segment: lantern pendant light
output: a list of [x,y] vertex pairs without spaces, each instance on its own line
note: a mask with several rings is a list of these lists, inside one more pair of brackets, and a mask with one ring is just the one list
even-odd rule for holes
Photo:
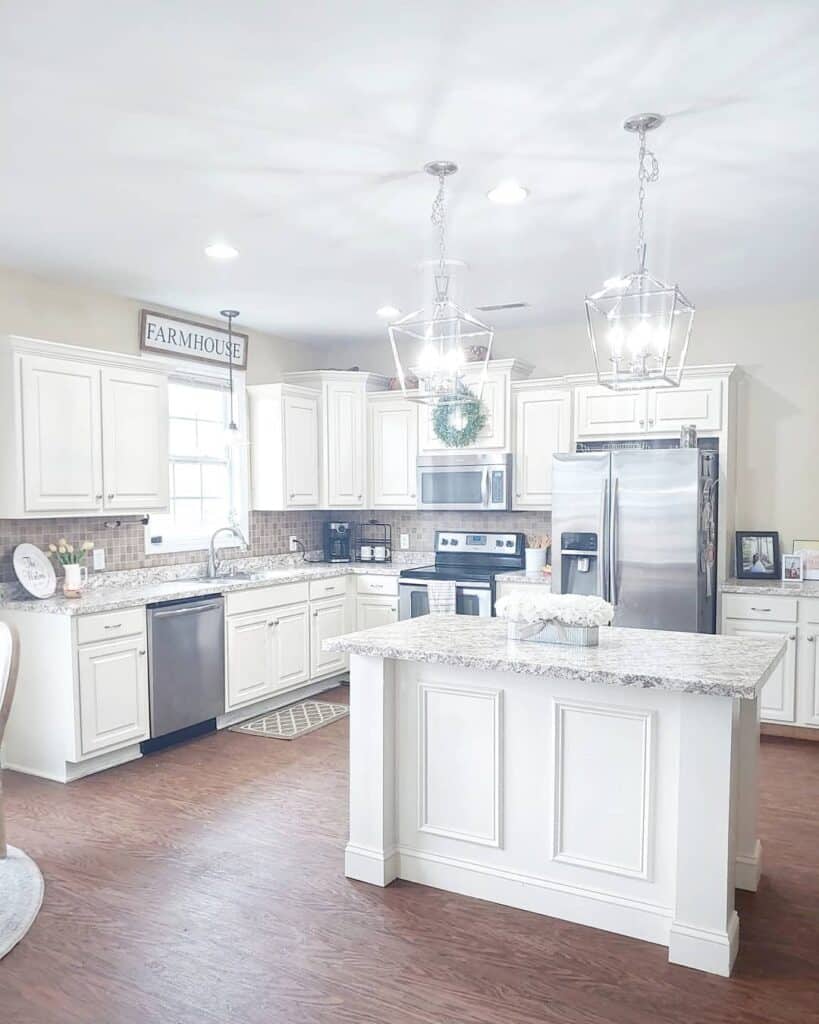
[[224,439],[226,447],[234,447],[242,442],[241,433],[235,419],[234,410],[233,362],[232,325],[233,319],[239,315],[239,310],[225,309],[220,311],[220,315],[228,320],[228,356],[229,378],[229,422],[224,434]]
[[655,154],[646,148],[646,133],[660,127],[664,120],[662,114],[644,113],[628,118],[624,123],[625,130],[637,134],[639,139],[638,174],[638,214],[637,270],[623,277],[606,281],[602,290],[586,298],[585,303],[588,331],[599,383],[615,391],[675,387],[680,385],[685,363],[695,309],[676,284],[670,286],[651,275],[646,268],[646,247],[644,235],[644,204],[647,184],[659,178],[659,167]]
[[[445,190],[446,178],[458,171],[457,164],[447,161],[436,161],[425,165],[424,170],[438,180],[438,191],[432,206],[431,221],[438,231],[439,254],[433,276],[430,316],[423,307],[388,325],[388,331],[399,381],[406,399],[429,405],[462,405],[465,399],[481,399],[495,330],[455,304],[452,292],[451,264],[446,255],[446,223]],[[479,379],[467,389],[464,374],[470,348],[486,349],[481,354],[482,365]]]

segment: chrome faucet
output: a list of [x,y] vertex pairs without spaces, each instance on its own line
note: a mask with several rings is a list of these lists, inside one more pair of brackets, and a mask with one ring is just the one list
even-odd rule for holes
[[213,534],[210,541],[208,562],[207,567],[207,578],[214,579],[219,576],[217,563],[215,541],[220,534],[226,532],[231,534],[237,538],[245,548],[249,547],[248,542],[241,530],[235,526],[225,526],[217,529]]

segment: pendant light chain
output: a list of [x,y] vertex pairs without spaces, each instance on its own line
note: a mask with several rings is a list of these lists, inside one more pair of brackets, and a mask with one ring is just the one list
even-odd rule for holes
[[445,192],[445,175],[441,172],[438,176],[439,187],[433,203],[430,218],[431,222],[438,230],[439,253],[438,258],[438,271],[435,282],[436,287],[435,302],[439,309],[448,300],[449,278],[446,262],[446,215]]
[[638,185],[638,237],[637,252],[640,270],[645,270],[645,258],[646,248],[644,230],[644,208],[646,192],[646,184],[656,182],[659,177],[659,165],[655,154],[646,147],[646,130],[639,130]]

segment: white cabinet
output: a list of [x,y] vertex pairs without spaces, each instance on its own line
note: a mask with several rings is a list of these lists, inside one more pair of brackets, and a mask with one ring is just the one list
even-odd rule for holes
[[724,378],[698,376],[684,377],[680,387],[628,392],[615,392],[597,385],[582,385],[575,388],[575,428],[577,437],[626,436],[646,434],[678,434],[682,425],[694,425],[700,433],[718,431],[724,428],[724,398],[726,384]]
[[307,682],[310,674],[310,634],[307,602],[294,605],[265,608],[241,614],[229,615],[226,620],[226,710],[231,710],[263,699]]
[[608,435],[627,435],[644,433],[646,429],[647,413],[647,392],[615,392],[599,386],[582,386],[575,389],[576,428],[576,437]]
[[88,755],[115,747],[139,742],[149,736],[148,693],[146,642],[144,634],[115,641],[84,645],[79,648],[79,708],[80,750],[82,755]]
[[357,617],[356,630],[364,630],[394,623],[398,620],[398,596],[358,595],[356,603],[356,611]]
[[275,610],[272,629],[273,645],[273,692],[284,691],[308,681],[310,676],[310,633],[308,604],[301,604],[294,606],[286,606]]
[[514,458],[514,488],[513,508],[518,509],[552,509],[552,458],[553,454],[571,451],[571,393],[561,389],[523,384],[513,388]]
[[753,638],[776,638],[787,639],[788,643],[786,655],[764,687],[760,695],[760,716],[763,720],[788,723],[793,723],[795,719],[796,663],[797,640],[796,627],[792,624],[777,622],[726,619],[723,632],[728,635]]
[[801,724],[819,726],[819,599],[807,600],[800,601],[802,627],[800,635],[800,646],[797,662],[798,686],[798,717]]
[[699,432],[721,430],[723,423],[723,403],[724,381],[713,378],[696,378],[688,380],[684,378],[678,388],[660,389],[648,392],[647,415],[647,430],[677,433],[683,425],[695,425]]
[[370,494],[369,507],[391,509],[417,507],[416,486],[416,465],[418,446],[418,405],[391,393],[386,397],[371,395],[369,401],[369,438]]
[[362,383],[356,380],[325,381],[323,392],[325,472],[326,486],[326,503],[327,507],[360,508],[365,505],[365,471],[367,450],[366,437],[366,393]]
[[168,507],[168,397],[167,378],[158,374],[118,368],[102,368],[102,445],[104,496],[103,503],[106,510],[144,509],[156,510]]
[[100,424],[100,370],[91,364],[25,355],[21,360],[22,448],[25,510],[31,512],[95,511],[101,509],[103,498],[101,435]]
[[311,636],[310,640],[311,660],[311,678],[318,678],[344,671],[346,664],[346,657],[343,653],[327,652],[321,649],[324,641],[349,631],[348,620],[348,604],[346,596],[311,601]]
[[252,508],[269,511],[305,508],[318,508],[320,503],[320,394],[316,390],[285,384],[249,386],[252,489]]

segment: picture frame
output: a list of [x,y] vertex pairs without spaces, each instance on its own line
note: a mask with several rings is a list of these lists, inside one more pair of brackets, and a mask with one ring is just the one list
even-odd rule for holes
[[782,578],[783,582],[792,583],[801,583],[803,580],[804,568],[804,559],[801,552],[782,553]]
[[798,539],[794,539],[792,546],[792,550],[794,554],[801,554],[803,558],[803,580],[808,581],[819,581],[819,539],[810,540]]
[[735,535],[736,549],[736,578],[746,580],[780,580],[781,568],[780,545],[778,531],[737,531]]

